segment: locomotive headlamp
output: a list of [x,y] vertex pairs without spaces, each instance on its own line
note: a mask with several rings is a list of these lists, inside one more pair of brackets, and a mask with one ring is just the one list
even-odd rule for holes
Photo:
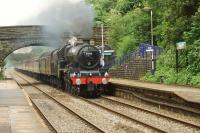
[[104,85],[108,83],[105,77],[104,79],[103,77],[102,82]]
[[106,77],[110,76],[109,75],[107,72],[103,75]]
[[76,79],[76,85],[80,85],[81,84],[81,80],[80,79]]
[[73,73],[73,77],[76,77],[76,73]]

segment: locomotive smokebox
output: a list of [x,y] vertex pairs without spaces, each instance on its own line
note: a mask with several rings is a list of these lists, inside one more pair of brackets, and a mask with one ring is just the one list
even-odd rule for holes
[[100,59],[100,54],[98,49],[97,48],[86,43],[84,44],[68,47],[65,48],[65,59],[68,63],[72,63],[74,67],[79,67],[83,69],[93,69],[99,65]]

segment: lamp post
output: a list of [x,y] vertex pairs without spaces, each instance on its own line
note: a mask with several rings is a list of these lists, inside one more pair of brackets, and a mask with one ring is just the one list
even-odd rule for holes
[[[154,44],[153,40],[154,42],[153,38],[154,40],[153,35],[153,13],[152,9],[150,10],[151,16],[151,43],[152,47],[154,46],[153,42]],[[152,51],[152,73],[154,76],[155,72],[155,68],[154,55],[154,48]]]
[[104,28],[103,24],[101,24],[102,38],[102,53],[101,51],[102,57],[101,56],[102,59],[102,66],[104,67],[105,64],[104,59]]
[[152,65],[152,73],[154,76],[155,72],[155,67],[154,56],[154,52],[153,45],[154,47],[153,41],[154,43],[153,32],[153,13],[152,8],[146,7],[145,6],[144,11],[148,11],[149,12],[150,10],[151,20],[151,40],[152,50],[151,57],[152,55],[151,59],[152,57],[152,63],[151,61]]

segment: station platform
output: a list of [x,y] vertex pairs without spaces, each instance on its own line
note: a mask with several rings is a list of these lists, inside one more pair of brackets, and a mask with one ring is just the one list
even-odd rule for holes
[[48,133],[49,131],[48,129],[39,116],[34,110],[27,98],[24,92],[18,87],[17,83],[13,80],[4,80],[0,81],[0,132],[3,133]]
[[189,102],[191,102],[195,103],[200,104],[200,88],[195,88],[183,86],[168,85],[152,83],[145,82],[139,81],[134,80],[120,79],[111,78],[110,80],[110,84],[111,83],[122,85],[130,86],[136,88],[140,89],[138,88],[153,90],[157,90],[162,91],[171,92],[185,100]]

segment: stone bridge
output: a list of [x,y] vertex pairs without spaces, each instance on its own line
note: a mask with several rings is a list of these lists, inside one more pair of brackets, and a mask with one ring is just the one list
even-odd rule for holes
[[[31,46],[49,46],[48,40],[49,42],[50,37],[42,31],[43,26],[32,25],[34,26],[14,26],[4,27],[0,27],[0,65],[8,55],[14,51],[21,48]],[[68,36],[63,35],[63,41],[67,41],[64,39],[68,39]]]
[[[44,32],[43,27],[44,26],[36,25],[32,25],[28,26],[14,26],[0,27],[0,67],[2,63],[7,56],[14,51],[21,48],[31,46],[54,46],[49,43],[48,43],[50,39],[53,40],[52,37],[49,36],[49,34]],[[101,33],[101,27],[94,27],[93,30],[93,34],[90,40],[92,40],[94,45],[101,45]],[[65,34],[60,38],[62,38],[62,42],[67,42],[69,38],[70,37],[66,34]],[[104,39],[104,44],[107,44],[107,37],[105,36]],[[105,27],[104,34],[105,35],[107,35],[106,34],[108,27]],[[64,45],[64,43],[61,44]]]

